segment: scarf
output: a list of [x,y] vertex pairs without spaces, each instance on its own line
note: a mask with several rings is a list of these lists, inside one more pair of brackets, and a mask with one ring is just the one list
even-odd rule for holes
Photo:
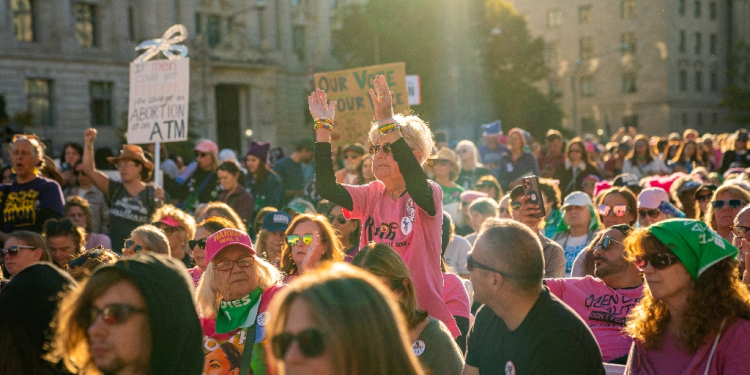
[[262,293],[259,286],[247,296],[237,300],[231,301],[221,301],[219,310],[216,318],[215,331],[220,334],[227,333],[239,328],[246,322],[251,311],[258,302]]

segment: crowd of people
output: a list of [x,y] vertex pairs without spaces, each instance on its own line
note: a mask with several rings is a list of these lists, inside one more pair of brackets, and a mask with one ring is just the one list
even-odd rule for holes
[[[540,141],[519,127],[503,131],[500,121],[483,126],[483,142],[451,141],[445,131],[434,131],[416,115],[394,113],[386,78],[377,75],[370,92],[375,117],[364,143],[331,144],[336,105],[319,89],[308,97],[314,137],[300,142],[286,158],[271,157],[271,144],[253,141],[243,158],[205,138],[193,147],[195,160],[184,166],[180,158],[152,158],[153,146],[126,145],[105,164],[95,161],[96,129],[85,130],[83,144],[67,143],[57,163],[45,154],[44,143],[32,134],[13,138],[9,173],[1,186],[0,265],[0,374],[551,374],[603,374],[609,372],[636,374],[743,374],[745,355],[750,354],[750,274],[750,156],[747,131],[701,135],[694,130],[649,138],[631,126],[604,141],[592,135],[568,139],[553,129]],[[156,162],[164,174],[160,187],[151,182]],[[538,191],[529,188],[527,176],[538,177]]]

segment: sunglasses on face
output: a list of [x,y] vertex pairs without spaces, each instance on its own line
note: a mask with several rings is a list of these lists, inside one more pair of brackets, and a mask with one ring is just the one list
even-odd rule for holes
[[383,153],[386,155],[390,155],[392,152],[391,148],[390,143],[386,143],[382,145],[374,145],[370,146],[369,151],[370,154],[374,156],[375,155],[382,149]]
[[522,205],[521,202],[516,201],[512,201],[511,203],[510,201],[510,205],[513,210],[517,210],[521,208]]
[[335,223],[342,224],[346,223],[347,219],[342,215],[337,215],[335,216],[329,216],[328,218],[330,223]]
[[308,245],[309,246],[312,242],[313,238],[313,234],[306,234],[302,236],[296,235],[288,235],[286,240],[290,247],[300,244],[300,238],[304,245]]
[[736,225],[731,227],[732,233],[735,237],[744,237],[747,233],[750,228],[750,227]]
[[509,278],[515,278],[511,275],[482,264],[476,261],[469,255],[467,258],[467,263],[466,268],[470,273],[474,268],[496,273]]
[[740,199],[732,199],[728,200],[718,200],[711,202],[713,208],[716,209],[720,209],[726,206],[727,206],[731,209],[736,209],[741,208],[744,204],[744,202]]
[[143,314],[147,314],[147,310],[137,308],[124,304],[109,304],[100,309],[98,309],[92,306],[89,311],[88,320],[84,326],[89,327],[94,324],[100,315],[106,324],[109,325],[124,324],[134,314],[138,313]]
[[618,217],[622,217],[626,214],[627,210],[627,205],[613,205],[615,206],[601,204],[598,208],[599,210],[599,214],[605,217],[612,214]]
[[636,266],[642,273],[649,263],[652,267],[657,270],[663,270],[667,268],[676,263],[680,262],[679,258],[675,255],[671,253],[665,252],[659,252],[654,254],[643,256],[636,256],[635,263]]
[[241,268],[246,268],[252,266],[254,263],[254,256],[247,256],[234,261],[228,260],[217,263],[214,267],[217,271],[228,271],[232,269],[235,263]]
[[94,259],[100,257],[104,254],[104,250],[102,246],[98,246],[98,247],[90,249],[74,259],[68,262],[67,265],[69,269],[74,269],[81,266],[89,259]]
[[166,234],[164,235],[170,236],[176,231],[180,230],[182,228],[178,227],[174,227],[168,226],[164,228],[159,228]]
[[317,357],[323,353],[325,348],[323,340],[323,333],[316,329],[311,328],[303,331],[296,335],[289,332],[284,332],[274,337],[271,341],[273,353],[276,358],[283,359],[287,353],[292,343],[296,341],[302,354],[306,357],[309,358]]
[[7,248],[0,249],[0,255],[1,253],[4,258],[6,255],[17,256],[20,251],[20,250],[25,249],[33,250],[37,248],[30,246],[20,246],[16,245],[18,246],[11,246]]
[[643,217],[648,216],[651,218],[657,218],[659,215],[661,211],[657,208],[655,209],[640,209],[638,210],[639,214],[639,216]]
[[134,252],[138,253],[142,251],[143,251],[143,247],[140,245],[136,245],[134,241],[131,239],[126,239],[124,243],[124,248],[127,249],[133,248]]
[[712,194],[706,194],[702,195],[699,196],[695,199],[702,203],[703,202],[707,201],[705,200],[710,200]]
[[355,159],[359,157],[361,157],[362,156],[358,154],[348,153],[346,154],[344,154],[343,159]]
[[196,246],[198,246],[201,250],[205,250],[206,244],[206,240],[208,239],[202,239],[198,240],[189,240],[188,243],[190,249],[195,249]]
[[198,157],[202,158],[206,156],[207,154],[208,156],[208,153],[202,152],[195,152],[195,156]]
[[601,249],[605,250],[609,250],[613,242],[624,246],[622,243],[614,239],[609,236],[604,236],[597,244]]

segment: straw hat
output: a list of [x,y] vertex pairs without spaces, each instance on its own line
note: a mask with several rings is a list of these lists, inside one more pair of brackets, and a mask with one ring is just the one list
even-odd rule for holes
[[449,162],[455,171],[455,177],[457,178],[461,171],[461,167],[457,162],[457,157],[455,152],[449,148],[443,147],[435,154],[427,159],[431,161],[441,160],[445,160]]

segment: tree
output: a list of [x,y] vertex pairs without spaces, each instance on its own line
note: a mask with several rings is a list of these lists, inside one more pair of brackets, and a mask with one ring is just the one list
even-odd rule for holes
[[731,59],[731,66],[728,72],[732,83],[723,89],[723,97],[720,106],[728,109],[729,113],[726,118],[727,121],[738,124],[750,124],[750,46],[744,42],[740,42],[733,48]]

